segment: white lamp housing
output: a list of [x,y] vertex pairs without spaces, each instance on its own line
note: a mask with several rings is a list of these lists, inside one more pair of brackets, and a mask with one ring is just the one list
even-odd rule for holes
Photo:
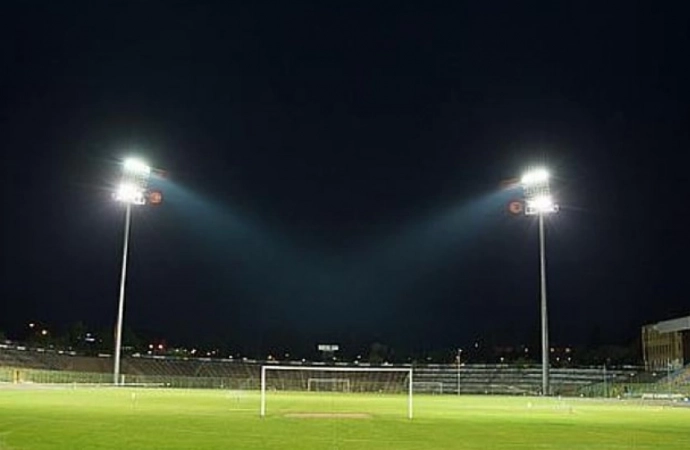
[[550,192],[549,180],[550,174],[545,168],[539,167],[528,171],[521,177],[521,183],[523,187],[525,198],[525,211],[526,215],[536,215],[553,213],[557,211],[558,207],[554,202]]
[[147,164],[137,159],[130,158],[124,161],[121,181],[114,196],[115,200],[125,203],[136,205],[144,205],[146,202],[146,193],[151,170]]

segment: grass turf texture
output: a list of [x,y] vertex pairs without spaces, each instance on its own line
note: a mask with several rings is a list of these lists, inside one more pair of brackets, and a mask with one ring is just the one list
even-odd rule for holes
[[[636,401],[611,401],[521,397],[415,396],[415,419],[406,419],[406,397],[396,396],[314,393],[269,395],[266,418],[258,418],[259,396],[253,392],[139,389],[125,388],[30,389],[0,388],[0,449],[223,449],[376,450],[510,449],[687,449],[690,445],[690,408],[664,406]],[[318,418],[295,418],[291,413],[317,413]],[[368,414],[370,418],[349,418],[344,413]]]

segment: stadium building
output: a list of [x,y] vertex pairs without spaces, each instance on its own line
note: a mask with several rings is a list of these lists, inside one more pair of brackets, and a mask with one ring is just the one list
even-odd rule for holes
[[643,326],[641,331],[642,337],[643,357],[646,370],[675,370],[680,368],[690,361],[690,316],[669,320]]

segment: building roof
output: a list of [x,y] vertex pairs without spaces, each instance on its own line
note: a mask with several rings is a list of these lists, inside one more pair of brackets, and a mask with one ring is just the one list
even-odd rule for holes
[[653,325],[654,329],[661,333],[666,333],[686,330],[690,330],[690,316],[685,316],[687,317],[678,318],[659,322]]

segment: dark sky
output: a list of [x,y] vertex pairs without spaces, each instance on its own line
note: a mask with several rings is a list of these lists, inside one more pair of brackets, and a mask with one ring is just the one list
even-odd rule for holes
[[174,343],[221,342],[240,352],[305,351],[319,342],[336,342],[353,352],[379,341],[405,352],[468,345],[478,339],[509,344],[535,342],[539,329],[537,229],[533,218],[508,216],[504,205],[520,191],[502,192],[500,184],[536,162],[550,166],[561,211],[546,223],[551,340],[558,345],[633,341],[643,323],[690,314],[687,267],[689,114],[688,13],[670,2],[445,2],[456,6],[435,7],[427,2],[243,2],[16,2],[1,6],[0,135],[2,139],[2,231],[0,285],[0,330],[18,335],[30,320],[58,328],[81,319],[94,328],[112,327],[116,312],[124,219],[123,208],[110,199],[124,157],[137,154],[167,174],[151,183],[164,191],[165,203],[160,208],[142,207],[134,212],[125,324]]

